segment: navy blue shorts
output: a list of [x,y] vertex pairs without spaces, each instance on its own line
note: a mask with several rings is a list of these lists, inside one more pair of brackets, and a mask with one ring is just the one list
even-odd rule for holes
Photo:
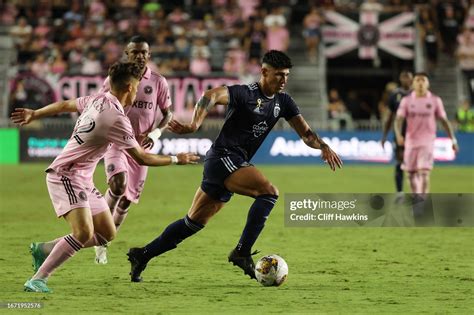
[[233,194],[233,193],[226,189],[224,182],[228,176],[240,168],[251,166],[251,164],[244,160],[240,155],[229,152],[222,155],[217,155],[209,150],[204,161],[204,166],[203,177],[201,185],[201,189],[212,198],[224,202],[229,201]]

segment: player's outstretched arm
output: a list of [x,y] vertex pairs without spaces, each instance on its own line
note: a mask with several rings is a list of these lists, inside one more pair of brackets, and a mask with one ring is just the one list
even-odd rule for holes
[[336,167],[341,168],[343,163],[339,156],[317,135],[317,133],[313,132],[310,127],[305,120],[302,115],[297,115],[289,120],[288,122],[297,133],[306,145],[312,148],[321,150],[321,157],[323,161],[327,162],[331,169],[335,172]]
[[192,153],[180,153],[175,156],[159,155],[148,153],[144,151],[141,147],[135,147],[126,150],[135,161],[141,165],[154,166],[164,166],[174,164],[182,165],[189,164],[196,164],[200,157]]
[[186,123],[188,124],[181,123],[174,119],[169,122],[169,129],[173,132],[178,134],[182,134],[191,133],[197,131],[202,124],[208,112],[216,105],[228,105],[229,99],[227,87],[224,86],[211,89],[205,92],[195,105],[194,111],[191,123]]
[[402,116],[397,115],[396,118],[394,125],[394,130],[396,138],[397,143],[399,146],[403,146],[404,144],[404,138],[402,134],[402,126],[405,118]]
[[72,100],[68,100],[56,102],[48,105],[44,107],[37,110],[34,110],[26,108],[16,108],[14,112],[11,114],[11,118],[12,122],[21,126],[29,124],[31,121],[39,119],[44,117],[51,116],[61,113],[68,112],[77,112],[76,99]]
[[459,151],[459,147],[454,132],[450,123],[448,119],[446,118],[440,118],[441,124],[442,122],[443,127],[448,135],[452,141],[452,146],[453,150],[457,153]]

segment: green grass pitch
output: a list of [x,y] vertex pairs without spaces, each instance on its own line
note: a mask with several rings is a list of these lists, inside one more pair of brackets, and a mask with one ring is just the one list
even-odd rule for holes
[[[183,242],[178,248],[152,261],[143,275],[145,283],[131,283],[128,276],[129,266],[125,253],[129,247],[143,245],[158,235],[168,223],[182,217],[186,213],[201,178],[202,166],[151,168],[140,204],[132,207],[129,216],[109,250],[109,264],[101,267],[93,263],[93,249],[83,250],[56,272],[48,282],[54,293],[48,294],[23,293],[23,284],[32,274],[28,244],[33,241],[45,241],[70,233],[66,221],[56,219],[45,185],[44,164],[24,164],[16,166],[0,166],[0,251],[1,283],[0,302],[43,302],[44,308],[34,312],[46,314],[94,314],[139,313],[148,314],[171,313],[240,313],[377,314],[404,314],[433,313],[472,314],[474,310],[474,229],[468,228],[285,228],[283,224],[283,193],[294,192],[393,192],[392,166],[348,166],[334,174],[327,168],[311,166],[264,166],[259,169],[279,188],[281,197],[255,247],[263,254],[278,253],[289,263],[289,279],[282,287],[265,288],[243,276],[241,271],[227,262],[227,254],[238,241],[252,199],[237,196],[197,235]],[[432,174],[432,192],[474,192],[474,169],[467,167],[437,167]],[[103,193],[106,187],[102,166],[96,173],[96,184]],[[4,307],[0,313],[8,312]]]

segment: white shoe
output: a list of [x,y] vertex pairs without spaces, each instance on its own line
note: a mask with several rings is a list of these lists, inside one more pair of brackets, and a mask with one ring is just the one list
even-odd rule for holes
[[397,192],[395,198],[395,204],[403,204],[405,200],[405,196],[404,192]]
[[107,259],[107,246],[94,246],[95,252],[95,263],[98,264],[107,264],[108,260]]

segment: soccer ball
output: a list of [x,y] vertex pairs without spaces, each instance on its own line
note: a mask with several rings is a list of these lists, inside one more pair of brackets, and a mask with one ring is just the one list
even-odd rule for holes
[[280,286],[287,279],[288,273],[288,266],[284,259],[277,255],[274,254],[265,256],[258,260],[255,269],[255,274],[258,282],[265,286]]

